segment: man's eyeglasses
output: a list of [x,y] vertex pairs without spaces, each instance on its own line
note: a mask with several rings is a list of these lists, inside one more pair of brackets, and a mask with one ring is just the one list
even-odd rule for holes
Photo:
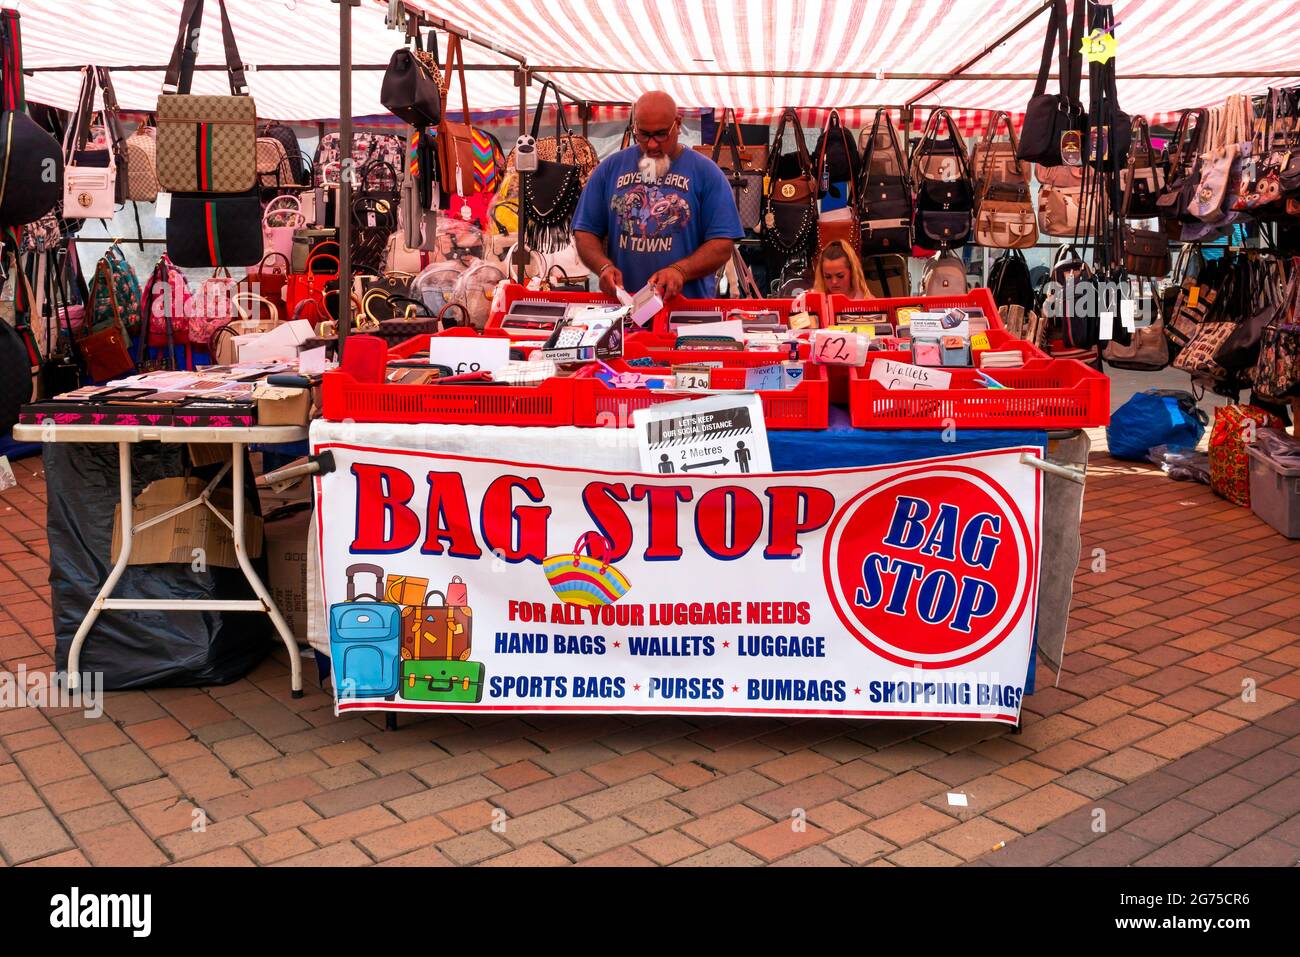
[[634,135],[638,142],[647,143],[651,141],[662,142],[668,138],[673,133],[679,123],[675,121],[669,128],[656,131],[648,131],[638,128],[634,128]]

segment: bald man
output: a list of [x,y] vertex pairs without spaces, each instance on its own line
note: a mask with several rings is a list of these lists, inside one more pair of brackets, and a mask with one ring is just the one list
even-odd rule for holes
[[715,272],[726,263],[743,231],[731,187],[720,168],[707,157],[680,144],[681,116],[674,101],[665,92],[645,93],[633,106],[634,145],[605,158],[588,179],[573,221],[576,248],[584,264],[599,277],[600,290],[611,296],[616,286],[634,293],[650,283],[664,301],[680,293],[691,298],[713,298],[716,286]]

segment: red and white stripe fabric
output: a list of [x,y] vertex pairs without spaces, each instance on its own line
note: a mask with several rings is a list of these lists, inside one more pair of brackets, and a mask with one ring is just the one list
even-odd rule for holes
[[[686,110],[735,106],[744,119],[762,121],[793,105],[817,128],[826,107],[917,102],[919,118],[928,108],[949,103],[964,133],[982,132],[988,109],[1022,113],[1032,91],[1048,19],[1044,9],[1014,36],[979,55],[1043,5],[1039,0],[404,0],[468,33],[475,42],[464,44],[466,62],[505,68],[467,73],[471,107],[478,114],[514,113],[519,102],[506,51],[523,56],[531,67],[584,101],[629,103],[649,89],[665,89]],[[1300,83],[1300,53],[1293,28],[1300,22],[1300,0],[1233,0],[1229,3],[1182,0],[1116,0],[1120,104],[1131,114],[1155,115],[1220,103],[1229,95]],[[339,5],[331,0],[226,0],[260,116],[284,120],[326,120],[338,116]],[[21,12],[27,67],[163,65],[169,60],[184,0],[22,0]],[[384,65],[404,37],[384,26],[388,0],[365,0],[353,13],[353,62],[372,67]],[[123,109],[153,110],[164,76],[160,71],[115,71],[115,89]],[[28,99],[67,108],[75,104],[81,78],[77,72],[37,72],[27,79]],[[353,74],[352,111],[355,116],[379,115],[382,69],[360,69]],[[199,63],[224,63],[216,2],[207,5]],[[221,93],[228,89],[223,71],[196,73],[194,93]],[[856,109],[844,112],[845,124],[856,129],[870,122],[872,110]],[[970,61],[966,74],[923,96],[931,84]],[[324,70],[257,70],[258,65],[324,65]],[[593,118],[610,121],[626,115],[617,107],[600,106]]]

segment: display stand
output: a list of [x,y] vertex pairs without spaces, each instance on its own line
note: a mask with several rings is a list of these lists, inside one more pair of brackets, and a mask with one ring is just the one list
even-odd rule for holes
[[[122,542],[119,556],[76,632],[69,652],[67,672],[69,690],[80,687],[80,652],[100,613],[107,610],[136,611],[247,611],[267,613],[289,654],[292,696],[302,698],[301,663],[296,639],[249,560],[245,540],[245,450],[249,444],[280,444],[300,441],[306,437],[306,429],[296,426],[259,426],[244,428],[102,426],[52,426],[31,424],[14,426],[15,440],[78,443],[111,443],[118,444]],[[230,529],[239,568],[258,598],[254,599],[139,599],[110,597],[129,563],[134,535],[181,512],[205,506]],[[229,444],[232,450],[231,459],[197,498],[137,526],[134,514],[131,444],[142,442],[161,442],[179,444]],[[229,471],[233,494],[233,521],[227,519],[210,501],[210,494]]]

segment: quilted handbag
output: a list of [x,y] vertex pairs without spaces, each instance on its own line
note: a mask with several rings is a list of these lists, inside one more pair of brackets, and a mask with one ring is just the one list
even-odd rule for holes
[[[750,230],[757,229],[762,219],[762,195],[764,172],[762,165],[755,164],[750,158],[758,155],[758,151],[746,147],[733,109],[726,108],[712,146],[696,146],[695,150],[705,153],[725,172],[732,189],[743,228]],[[723,140],[728,129],[733,133],[723,150]],[[766,148],[761,153],[766,159]]]
[[1239,404],[1216,407],[1209,443],[1210,486],[1215,493],[1239,506],[1250,507],[1249,460],[1245,445],[1253,443],[1253,434],[1262,428],[1284,428],[1285,424],[1273,414],[1255,406]]
[[179,30],[156,111],[157,137],[157,170],[160,189],[177,193],[243,193],[251,190],[257,181],[256,144],[257,136],[256,105],[248,94],[244,66],[237,47],[224,0],[218,0],[231,95],[192,95],[190,91],[205,0],[185,0]]
[[[768,176],[770,183],[764,206],[762,236],[764,243],[772,250],[787,257],[810,254],[817,217],[817,187],[812,163],[797,112],[787,107],[783,112],[773,140],[777,147],[769,155]],[[783,178],[777,175],[783,159],[779,149],[787,123],[792,125],[797,151],[786,159],[785,165],[793,170],[793,174]]]
[[896,132],[886,110],[877,110],[870,131],[864,131],[863,141],[866,145],[862,157],[862,178],[855,188],[861,234],[860,249],[863,256],[906,254],[912,249],[912,222],[913,212],[911,188],[907,179],[906,166]]
[[543,571],[555,595],[566,603],[587,606],[600,606],[614,603],[624,596],[631,586],[627,578],[609,562],[611,546],[605,537],[595,532],[588,532],[579,537],[571,552],[548,556],[543,561]]
[[127,173],[124,197],[127,201],[155,202],[159,189],[157,170],[157,129],[151,125],[145,125],[140,127],[127,138],[125,144]]

